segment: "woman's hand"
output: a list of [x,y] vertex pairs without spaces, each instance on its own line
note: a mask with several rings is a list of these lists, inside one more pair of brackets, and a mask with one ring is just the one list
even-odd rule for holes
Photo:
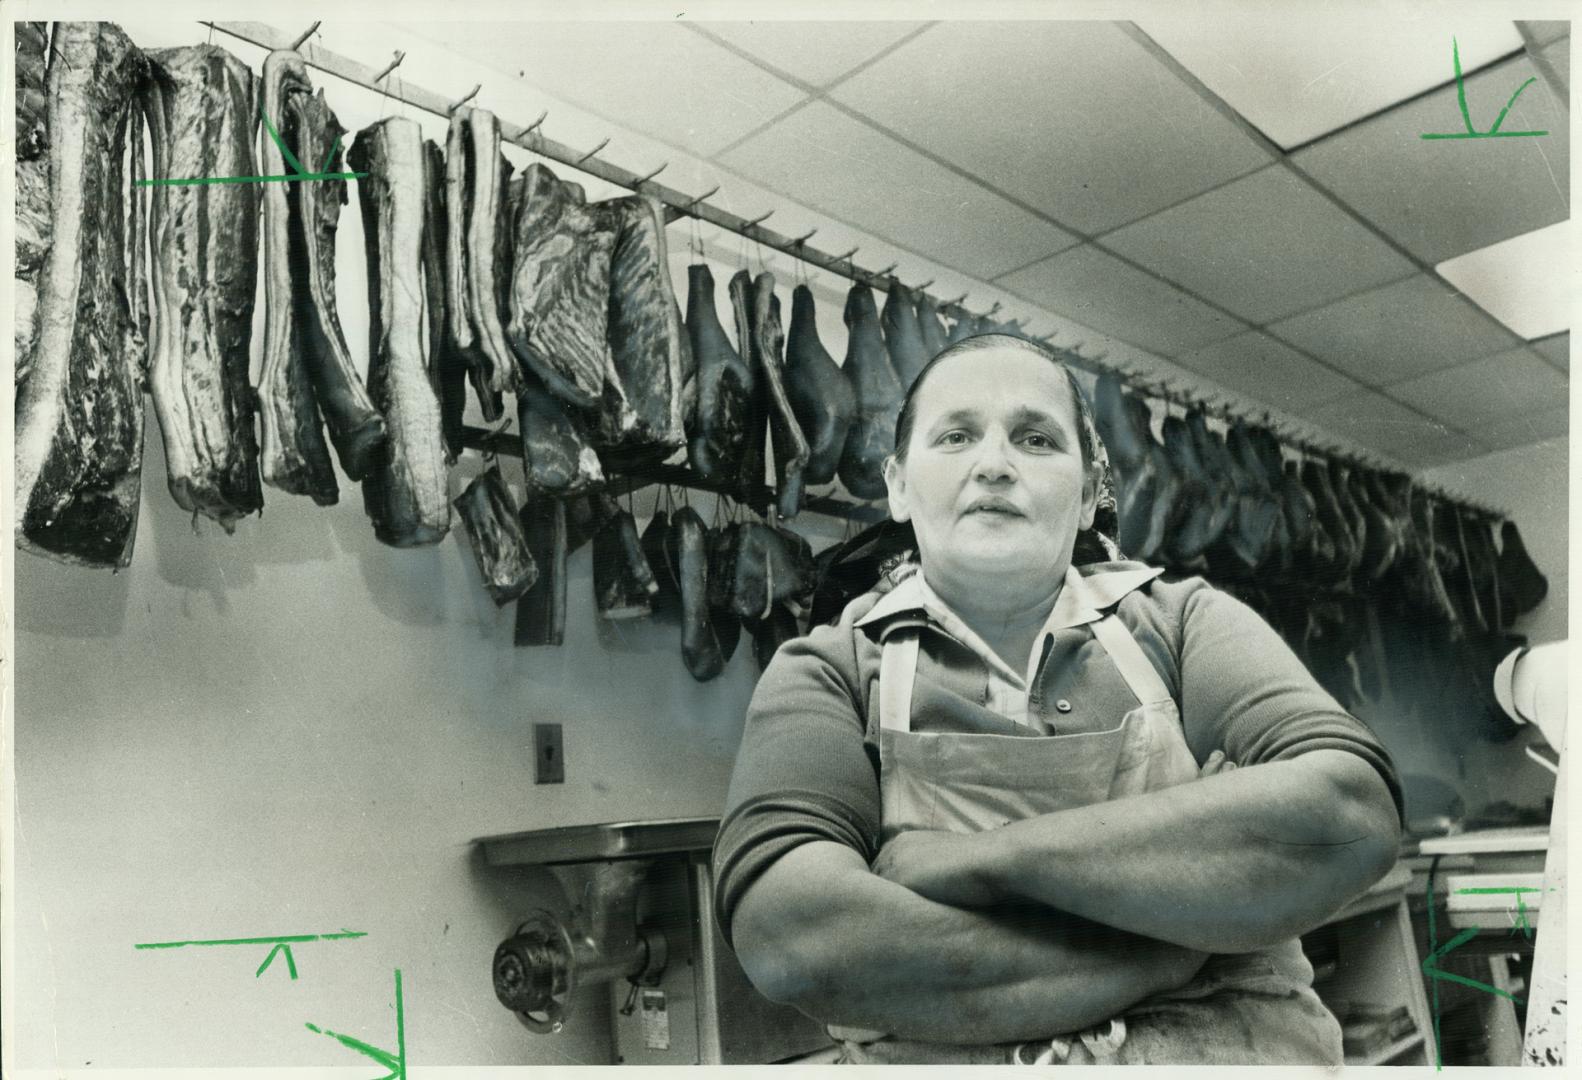
[[1227,773],[1235,770],[1237,766],[1235,762],[1228,759],[1223,750],[1214,750],[1200,769],[1200,779],[1222,773]]
[[977,855],[983,845],[975,843],[973,835],[942,831],[913,830],[899,834],[884,845],[872,865],[875,874],[935,902],[961,908],[986,907],[1002,899],[979,871]]

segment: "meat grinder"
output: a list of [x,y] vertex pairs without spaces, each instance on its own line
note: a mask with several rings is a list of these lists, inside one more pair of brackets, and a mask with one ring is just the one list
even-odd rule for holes
[[616,1064],[774,1063],[829,1050],[832,1042],[820,1024],[794,1009],[768,1001],[752,987],[722,937],[714,917],[711,854],[718,818],[694,818],[557,828],[479,839],[486,863],[496,866],[544,866],[555,875],[571,904],[565,917],[542,908],[529,911],[495,953],[491,972],[497,998],[535,1035],[553,1035],[586,1014],[587,1005],[572,999],[581,992],[609,1008]]

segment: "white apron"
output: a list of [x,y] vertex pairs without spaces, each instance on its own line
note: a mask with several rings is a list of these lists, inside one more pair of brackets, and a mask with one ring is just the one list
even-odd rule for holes
[[[975,832],[1034,816],[1146,792],[1197,779],[1200,771],[1185,741],[1177,707],[1165,683],[1123,623],[1112,612],[1089,626],[1140,704],[1106,731],[1063,735],[1036,736],[911,732],[911,701],[919,651],[919,630],[901,627],[884,640],[879,680],[881,843],[911,829]],[[1082,1033],[1056,1033],[1035,1044],[954,1045],[895,1039],[883,1033],[831,1026],[845,1063],[1286,1064],[1342,1064],[1340,1026],[1311,989],[1312,970],[1295,938],[1255,953],[1211,956],[1198,975],[1182,989],[1143,1000],[1109,1023]],[[1246,903],[1249,899],[1230,895],[1227,903]]]

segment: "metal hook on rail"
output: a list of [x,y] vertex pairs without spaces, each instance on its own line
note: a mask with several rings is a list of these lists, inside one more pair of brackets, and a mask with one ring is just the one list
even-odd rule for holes
[[849,251],[843,255],[837,256],[832,259],[832,262],[837,265],[841,262],[846,262],[850,271],[855,271],[854,263],[851,261],[855,255],[860,249],[860,245],[854,247]]
[[959,308],[969,297],[971,293],[964,293],[955,299],[944,302],[941,306],[943,308]]
[[370,81],[377,83],[382,80],[397,68],[401,64],[406,54],[402,51],[396,49],[395,54],[395,59],[382,71]]
[[315,21],[308,29],[291,42],[288,48],[292,51],[298,50],[305,41],[315,33],[321,25],[321,21]]
[[533,134],[542,124],[547,117],[548,110],[546,107],[531,124],[526,127],[522,133],[524,137]]
[[889,276],[895,270],[898,265],[898,262],[893,262],[892,264],[874,274],[875,277],[881,278]]
[[931,277],[928,281],[916,286],[912,287],[912,291],[919,293],[923,292],[934,283],[935,279]]
[[581,157],[574,163],[573,167],[578,167],[593,157],[609,144],[610,138],[606,137],[593,149]]
[[814,236],[819,231],[819,227],[815,226],[802,236],[791,241],[793,245],[799,247],[805,246],[806,242]]
[[721,186],[717,183],[713,188],[690,201],[685,208],[685,212],[695,217],[696,215],[696,209],[701,202],[717,192]]
[[651,180],[656,176],[663,172],[668,166],[668,159],[656,169],[642,177],[635,180],[632,185],[634,191],[640,190],[641,186]]
[[775,213],[774,208],[757,218],[747,222],[744,226],[744,232],[752,230],[756,228]]
[[477,95],[481,89],[481,83],[476,85],[466,94],[458,100],[450,104],[446,108],[447,115],[453,113],[459,108]]

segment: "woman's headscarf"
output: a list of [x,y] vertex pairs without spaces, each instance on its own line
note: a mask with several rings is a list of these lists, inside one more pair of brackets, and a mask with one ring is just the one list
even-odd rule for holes
[[1116,539],[1119,533],[1118,512],[1113,477],[1106,448],[1098,433],[1091,407],[1069,367],[1062,363],[1071,385],[1084,440],[1097,486],[1097,498],[1093,524],[1078,533],[1073,549],[1072,564],[1076,565],[1124,559]]

